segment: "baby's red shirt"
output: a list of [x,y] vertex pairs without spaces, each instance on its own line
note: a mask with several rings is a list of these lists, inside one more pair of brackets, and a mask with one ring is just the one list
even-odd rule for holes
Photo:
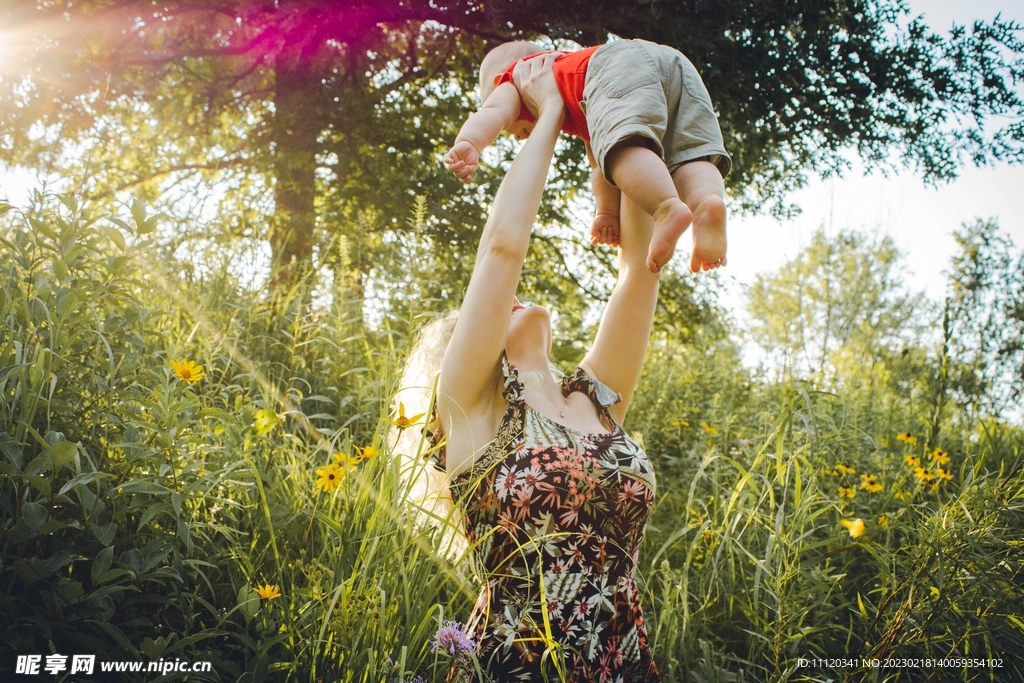
[[[561,54],[554,60],[553,69],[558,88],[566,107],[566,115],[562,131],[568,134],[577,136],[589,142],[590,137],[585,114],[580,106],[583,96],[587,68],[592,55],[600,46],[594,46],[577,51]],[[494,82],[496,86],[506,82],[513,82],[512,73],[516,63],[512,63],[502,74],[495,77]],[[532,122],[536,119],[523,104],[518,120]],[[550,53],[550,51],[528,56],[524,59],[531,59],[537,56]]]

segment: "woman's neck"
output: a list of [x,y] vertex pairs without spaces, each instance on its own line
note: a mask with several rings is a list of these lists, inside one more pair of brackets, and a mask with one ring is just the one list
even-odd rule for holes
[[549,366],[549,360],[547,355],[540,351],[521,351],[507,350],[508,358],[509,362],[514,365],[521,372],[539,372],[546,375],[550,375]]
[[520,355],[509,355],[509,362],[515,365],[520,378],[528,392],[537,395],[543,396],[546,402],[551,404],[558,413],[564,410],[565,401],[561,391],[560,384],[551,373],[549,360],[546,354],[538,353],[529,353]]

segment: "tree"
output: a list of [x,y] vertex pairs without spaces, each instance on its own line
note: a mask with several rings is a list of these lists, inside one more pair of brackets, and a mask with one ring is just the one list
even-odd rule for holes
[[[719,110],[726,143],[736,162],[729,189],[740,207],[786,212],[785,195],[812,174],[842,171],[843,151],[852,146],[873,166],[911,165],[932,181],[951,178],[962,163],[1024,159],[1022,103],[1013,86],[1024,74],[1020,26],[997,19],[940,37],[909,15],[900,0],[823,3],[819,0],[707,3],[661,0],[627,3],[606,0],[490,3],[477,0],[351,0],[347,2],[300,2],[296,0],[48,0],[11,0],[2,12],[10,35],[31,36],[23,51],[8,56],[0,73],[0,161],[72,172],[94,200],[130,190],[200,215],[211,200],[233,209],[221,231],[269,241],[281,283],[289,281],[344,236],[359,287],[385,240],[404,234],[412,196],[428,198],[427,237],[438,250],[458,253],[460,264],[441,258],[438,268],[464,270],[498,173],[483,174],[477,186],[463,191],[438,167],[437,158],[470,108],[475,65],[489,44],[516,36],[602,43],[608,34],[659,41],[681,48],[699,68]],[[581,145],[572,142],[561,149],[545,219],[566,222],[571,201],[585,184]],[[498,166],[510,150],[507,144],[494,159]],[[995,114],[1006,124],[992,129]]]
[[748,290],[748,311],[752,318],[751,333],[755,341],[776,358],[783,375],[800,379],[815,380],[821,386],[835,386],[854,373],[840,370],[874,365],[895,350],[919,344],[921,335],[930,322],[929,306],[923,295],[908,292],[899,277],[899,253],[890,237],[871,243],[863,234],[843,231],[831,238],[821,229],[812,236],[811,244],[774,274],[757,277]]
[[961,251],[952,260],[944,309],[943,342],[939,366],[939,397],[935,413],[939,416],[944,402],[948,396],[971,418],[983,416],[1001,417],[1013,409],[1022,410],[1024,394],[1024,251],[1015,256],[1013,241],[1000,231],[996,221],[978,219],[973,223],[964,225],[954,234]]

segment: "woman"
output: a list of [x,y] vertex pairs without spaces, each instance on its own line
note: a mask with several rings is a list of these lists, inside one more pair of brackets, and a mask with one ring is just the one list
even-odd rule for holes
[[624,201],[619,278],[603,316],[594,345],[574,373],[558,383],[550,373],[551,326],[548,311],[539,306],[523,306],[515,295],[564,109],[547,57],[517,66],[517,86],[539,119],[497,192],[480,244],[474,271],[441,364],[437,396],[438,463],[446,468],[456,506],[460,507],[477,562],[488,578],[468,625],[477,642],[479,663],[493,681],[657,681],[634,579],[639,548],[654,494],[654,476],[646,454],[620,427],[639,376],[652,323],[659,279],[644,266],[652,227],[650,217],[636,206]]

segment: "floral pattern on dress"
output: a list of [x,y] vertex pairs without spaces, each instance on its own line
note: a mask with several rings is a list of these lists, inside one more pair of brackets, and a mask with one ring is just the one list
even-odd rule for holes
[[[563,396],[579,390],[592,399],[609,432],[584,434],[540,414],[528,405],[516,370],[503,354],[502,363],[506,409],[495,439],[471,468],[455,477],[451,485],[453,498],[462,510],[468,539],[475,547],[475,562],[487,578],[467,625],[476,642],[479,662],[494,683],[566,679],[574,683],[650,683],[660,680],[651,654],[634,574],[655,491],[655,478],[648,456],[613,420],[606,409],[621,397],[580,368],[562,381]],[[438,450],[438,466],[444,467],[444,448]]]

